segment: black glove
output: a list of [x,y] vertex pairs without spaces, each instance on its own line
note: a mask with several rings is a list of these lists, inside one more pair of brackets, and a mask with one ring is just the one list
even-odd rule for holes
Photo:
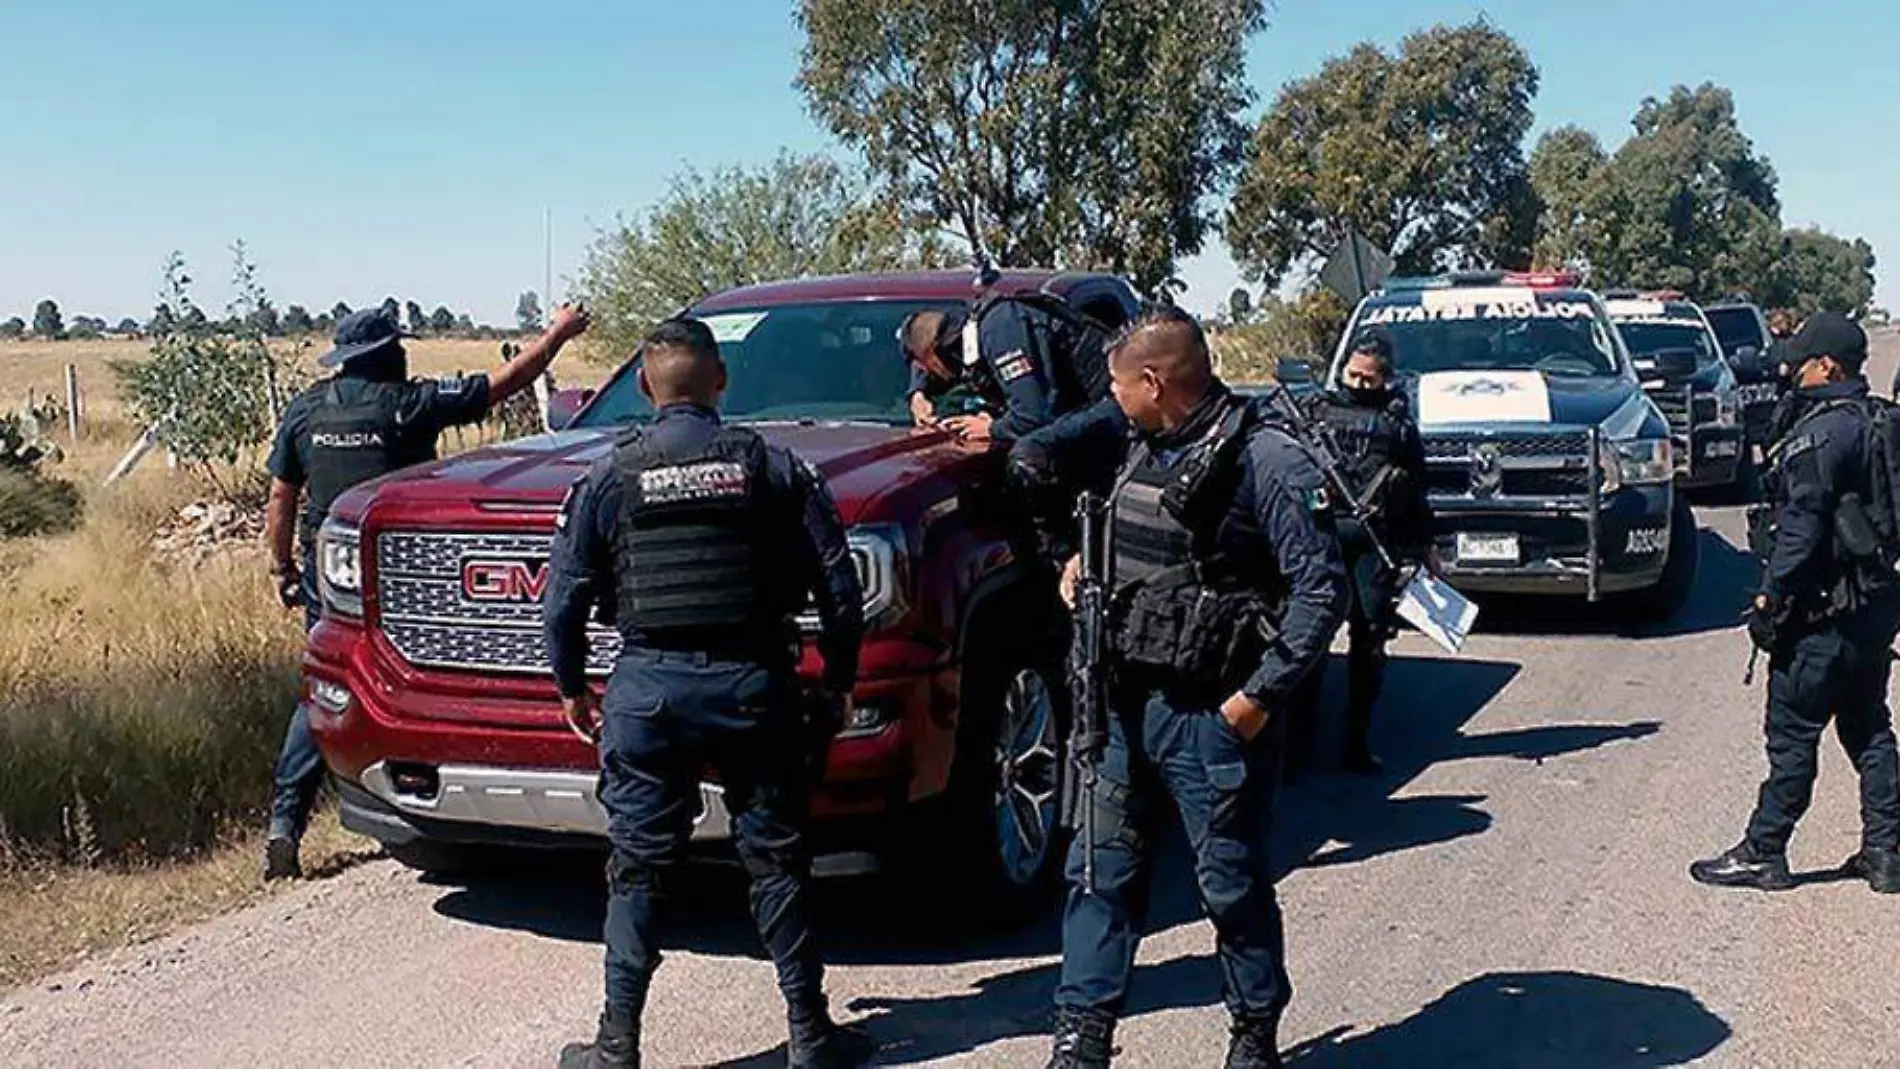
[[827,763],[830,744],[845,724],[848,694],[826,693],[806,703],[806,719],[804,727],[804,749],[808,771],[816,778],[822,777]]
[[302,578],[299,570],[294,564],[281,569],[273,569],[273,576],[280,601],[284,608],[289,609],[299,608],[303,606]]
[[1771,598],[1761,594],[1753,604],[1747,616],[1747,626],[1751,641],[1762,652],[1771,654],[1775,651],[1780,617],[1779,608]]

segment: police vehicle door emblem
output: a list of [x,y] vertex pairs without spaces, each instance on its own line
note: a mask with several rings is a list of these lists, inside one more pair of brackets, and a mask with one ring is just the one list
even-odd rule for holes
[[1482,498],[1493,498],[1501,491],[1503,474],[1497,446],[1490,442],[1472,446],[1469,456],[1470,464],[1470,487],[1472,496]]

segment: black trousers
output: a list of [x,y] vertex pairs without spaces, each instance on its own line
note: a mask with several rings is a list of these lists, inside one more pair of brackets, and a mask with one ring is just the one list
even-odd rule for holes
[[[1349,583],[1347,676],[1348,680],[1345,744],[1348,749],[1367,747],[1369,740],[1373,709],[1382,691],[1388,659],[1387,646],[1394,633],[1397,578],[1370,544],[1352,540],[1342,542]],[[1291,729],[1288,754],[1296,764],[1302,764],[1309,758],[1312,738],[1316,730],[1324,671],[1323,663],[1307,675],[1291,696]]]
[[1747,830],[1747,842],[1759,853],[1782,856],[1797,824],[1809,806],[1817,773],[1820,739],[1831,719],[1840,743],[1859,774],[1864,850],[1900,848],[1900,774],[1887,692],[1896,624],[1895,610],[1884,606],[1844,616],[1800,635],[1771,657],[1765,727],[1769,771]]

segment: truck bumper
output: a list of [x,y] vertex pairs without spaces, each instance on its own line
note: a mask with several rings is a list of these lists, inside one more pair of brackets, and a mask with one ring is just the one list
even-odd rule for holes
[[1688,468],[1678,476],[1678,486],[1690,489],[1729,485],[1736,480],[1743,450],[1748,447],[1742,427],[1726,427],[1710,424],[1696,428]]
[[[1463,501],[1454,499],[1432,502],[1436,515],[1434,540],[1448,580],[1461,592],[1480,593],[1589,596],[1593,587],[1590,509],[1572,502],[1502,501]],[[1604,497],[1599,504],[1595,545],[1595,593],[1600,596],[1645,589],[1659,582],[1666,567],[1673,496],[1668,486],[1626,487]],[[1461,558],[1460,551],[1481,544],[1493,546],[1506,543],[1516,546],[1515,560]]]
[[[370,635],[359,626],[328,620],[312,633],[304,658],[304,712],[341,800],[345,827],[396,846],[421,839],[475,845],[600,848],[606,844],[607,816],[598,799],[599,754],[569,731],[552,701],[492,694],[465,707],[464,720],[406,714],[401,677],[387,674]],[[860,681],[854,696],[859,709],[882,714],[832,742],[823,781],[812,790],[810,840],[831,873],[866,872],[883,844],[885,826],[946,784],[953,741],[957,671],[955,666],[911,660],[915,668]],[[721,787],[711,778],[701,784],[692,834],[695,855],[732,860],[733,827]],[[482,722],[476,716],[507,710],[515,715],[508,723]],[[311,697],[318,681],[328,685],[322,704]]]

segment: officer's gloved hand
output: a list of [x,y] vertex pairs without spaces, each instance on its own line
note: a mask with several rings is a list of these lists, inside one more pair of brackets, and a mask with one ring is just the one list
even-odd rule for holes
[[1757,596],[1748,613],[1747,626],[1751,641],[1758,650],[1772,654],[1776,646],[1779,615],[1779,607],[1770,595],[1762,594]]
[[286,609],[300,608],[303,604],[302,579],[300,571],[295,565],[288,565],[281,569],[273,569],[273,577],[281,604]]
[[825,770],[831,742],[847,723],[852,712],[853,702],[851,695],[846,693],[828,693],[818,700],[807,703],[805,731],[805,752],[808,770],[815,777],[821,777]]

